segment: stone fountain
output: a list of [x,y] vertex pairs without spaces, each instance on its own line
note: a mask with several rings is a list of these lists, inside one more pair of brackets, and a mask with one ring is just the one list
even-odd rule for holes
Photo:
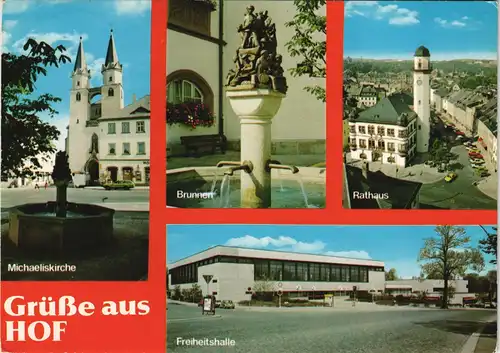
[[231,69],[228,74],[226,84],[226,95],[235,114],[239,117],[241,128],[241,161],[222,161],[217,164],[218,168],[229,166],[226,175],[232,175],[234,171],[241,169],[241,208],[269,208],[271,204],[271,169],[286,169],[295,174],[299,171],[297,167],[281,165],[279,161],[271,160],[271,124],[280,107],[282,99],[286,96],[287,85],[282,66],[282,57],[277,51],[276,27],[266,11],[256,13],[254,6],[248,6],[243,23],[237,28],[241,36],[241,44],[236,50],[234,59],[235,69]]
[[71,203],[67,202],[67,190],[71,177],[71,173],[66,152],[61,151],[56,154],[55,164],[53,169],[52,178],[57,189],[55,202],[27,204],[14,207],[9,214],[9,238],[20,249],[39,254],[61,255],[68,252],[75,252],[80,253],[92,250],[107,243],[112,239],[114,210],[99,206],[89,204]]

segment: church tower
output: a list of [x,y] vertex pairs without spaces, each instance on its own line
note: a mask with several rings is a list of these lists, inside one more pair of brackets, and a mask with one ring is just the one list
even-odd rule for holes
[[72,80],[72,88],[70,94],[70,113],[67,142],[68,149],[67,153],[69,157],[69,165],[72,172],[82,172],[87,159],[87,150],[84,146],[88,146],[88,140],[86,130],[86,123],[90,116],[90,98],[89,94],[90,84],[90,70],[88,69],[85,57],[82,38],[80,36],[80,41],[73,71],[71,76]]
[[413,84],[414,110],[418,116],[417,121],[417,148],[417,153],[425,153],[429,151],[430,127],[430,75],[432,70],[430,60],[430,52],[426,47],[420,46],[416,51],[414,55],[414,79]]
[[113,32],[111,29],[105,62],[102,67],[101,72],[103,76],[103,84],[101,93],[102,115],[105,116],[112,116],[124,107],[123,81],[122,80],[123,75],[121,62],[119,62],[116,50]]

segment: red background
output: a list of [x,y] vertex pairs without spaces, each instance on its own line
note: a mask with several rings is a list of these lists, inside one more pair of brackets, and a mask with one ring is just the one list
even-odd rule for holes
[[[417,224],[496,224],[496,211],[458,211],[446,210],[440,211],[418,210],[343,210],[342,205],[342,150],[343,18],[343,2],[329,2],[327,6],[328,29],[327,52],[327,145],[328,167],[326,209],[278,209],[260,210],[238,209],[185,209],[165,208],[166,182],[165,170],[166,152],[165,112],[166,104],[166,42],[167,0],[152,0],[151,72],[155,73],[151,78],[151,142],[154,147],[151,151],[151,161],[152,165],[150,203],[150,241],[149,280],[145,282],[2,282],[2,299],[15,295],[23,295],[27,301],[38,301],[43,296],[59,297],[65,295],[72,295],[79,301],[91,301],[97,306],[105,300],[150,300],[151,313],[145,316],[119,317],[103,317],[97,314],[90,317],[71,317],[67,319],[68,325],[61,342],[3,342],[2,349],[8,352],[91,352],[123,353],[148,352],[156,353],[165,352],[166,313],[165,306],[165,289],[166,247],[165,224],[259,223],[264,224]],[[2,308],[2,322],[9,319]],[[41,320],[45,318],[35,318],[31,321]],[[2,339],[6,333],[2,328]]]
[[[56,298],[67,295],[75,296],[77,302],[90,301],[98,308],[103,301],[132,301],[149,300],[151,309],[148,316],[129,316],[106,317],[99,315],[98,310],[93,316],[87,317],[75,316],[67,317],[68,324],[60,342],[5,342],[5,321],[12,320],[5,313],[2,306],[2,352],[53,353],[72,352],[95,353],[158,353],[165,352],[166,313],[165,243],[165,219],[163,214],[165,207],[165,175],[164,171],[166,158],[165,147],[165,121],[166,21],[167,9],[166,0],[152,0],[151,68],[155,75],[151,75],[151,145],[151,160],[152,170],[150,188],[155,191],[150,193],[150,212],[149,277],[147,282],[2,282],[2,305],[6,298],[16,295],[23,295],[26,301],[39,301],[43,296]],[[32,321],[46,321],[44,317],[35,317]],[[49,318],[55,321],[65,321],[66,318]]]

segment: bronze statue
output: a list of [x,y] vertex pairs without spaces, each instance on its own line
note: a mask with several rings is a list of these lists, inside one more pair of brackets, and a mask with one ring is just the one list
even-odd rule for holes
[[255,7],[251,5],[247,7],[243,23],[237,29],[241,36],[241,43],[236,51],[236,55],[234,59],[235,69],[229,70],[226,79],[226,86],[234,87],[243,86],[269,88],[286,94],[287,89],[286,80],[282,66],[282,56],[277,53],[276,27],[267,11],[255,12]]

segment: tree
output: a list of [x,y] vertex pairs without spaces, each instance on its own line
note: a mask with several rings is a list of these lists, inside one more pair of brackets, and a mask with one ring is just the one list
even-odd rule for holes
[[[326,78],[326,15],[319,14],[324,10],[326,4],[326,0],[293,0],[297,11],[292,20],[286,23],[285,26],[293,28],[295,32],[291,39],[285,45],[291,57],[298,58],[299,60],[295,67],[290,70],[293,77],[306,76],[312,78]],[[312,94],[319,100],[326,103],[326,91],[324,86],[315,85],[304,87],[306,91]]]
[[397,280],[398,278],[397,273],[395,268],[391,268],[389,271],[385,272],[385,279],[386,281],[390,281]]
[[497,227],[492,227],[493,231],[488,231],[484,226],[480,226],[486,234],[486,238],[479,241],[479,246],[481,250],[485,253],[490,255],[494,255],[494,259],[490,260],[490,263],[495,264],[497,263]]
[[176,285],[173,292],[174,292],[172,296],[174,300],[181,300],[181,298],[182,294],[180,285]]
[[458,276],[464,276],[469,269],[479,272],[484,268],[484,260],[480,251],[477,249],[470,247],[470,238],[466,233],[465,229],[461,227],[449,226],[438,226],[435,228],[436,236],[425,239],[424,247],[420,251],[418,258],[418,262],[423,262],[421,265],[422,272],[428,276],[439,277],[444,281],[444,286],[442,306],[443,309],[448,308],[449,286],[449,280],[453,279]]
[[69,57],[63,54],[66,50],[64,46],[60,45],[54,48],[44,42],[39,42],[29,38],[23,48],[27,54],[19,55],[8,53],[2,53],[2,95],[1,99],[2,109],[2,169],[1,173],[2,179],[30,176],[41,167],[39,157],[43,159],[57,150],[52,142],[59,137],[60,133],[56,127],[40,118],[43,113],[52,118],[58,113],[51,105],[62,100],[50,94],[45,94],[35,97],[36,82],[40,75],[46,76],[48,67],[52,66],[56,67],[71,61]]
[[197,284],[195,282],[190,289],[190,296],[193,302],[197,302],[201,300],[203,298],[202,291],[201,287]]

